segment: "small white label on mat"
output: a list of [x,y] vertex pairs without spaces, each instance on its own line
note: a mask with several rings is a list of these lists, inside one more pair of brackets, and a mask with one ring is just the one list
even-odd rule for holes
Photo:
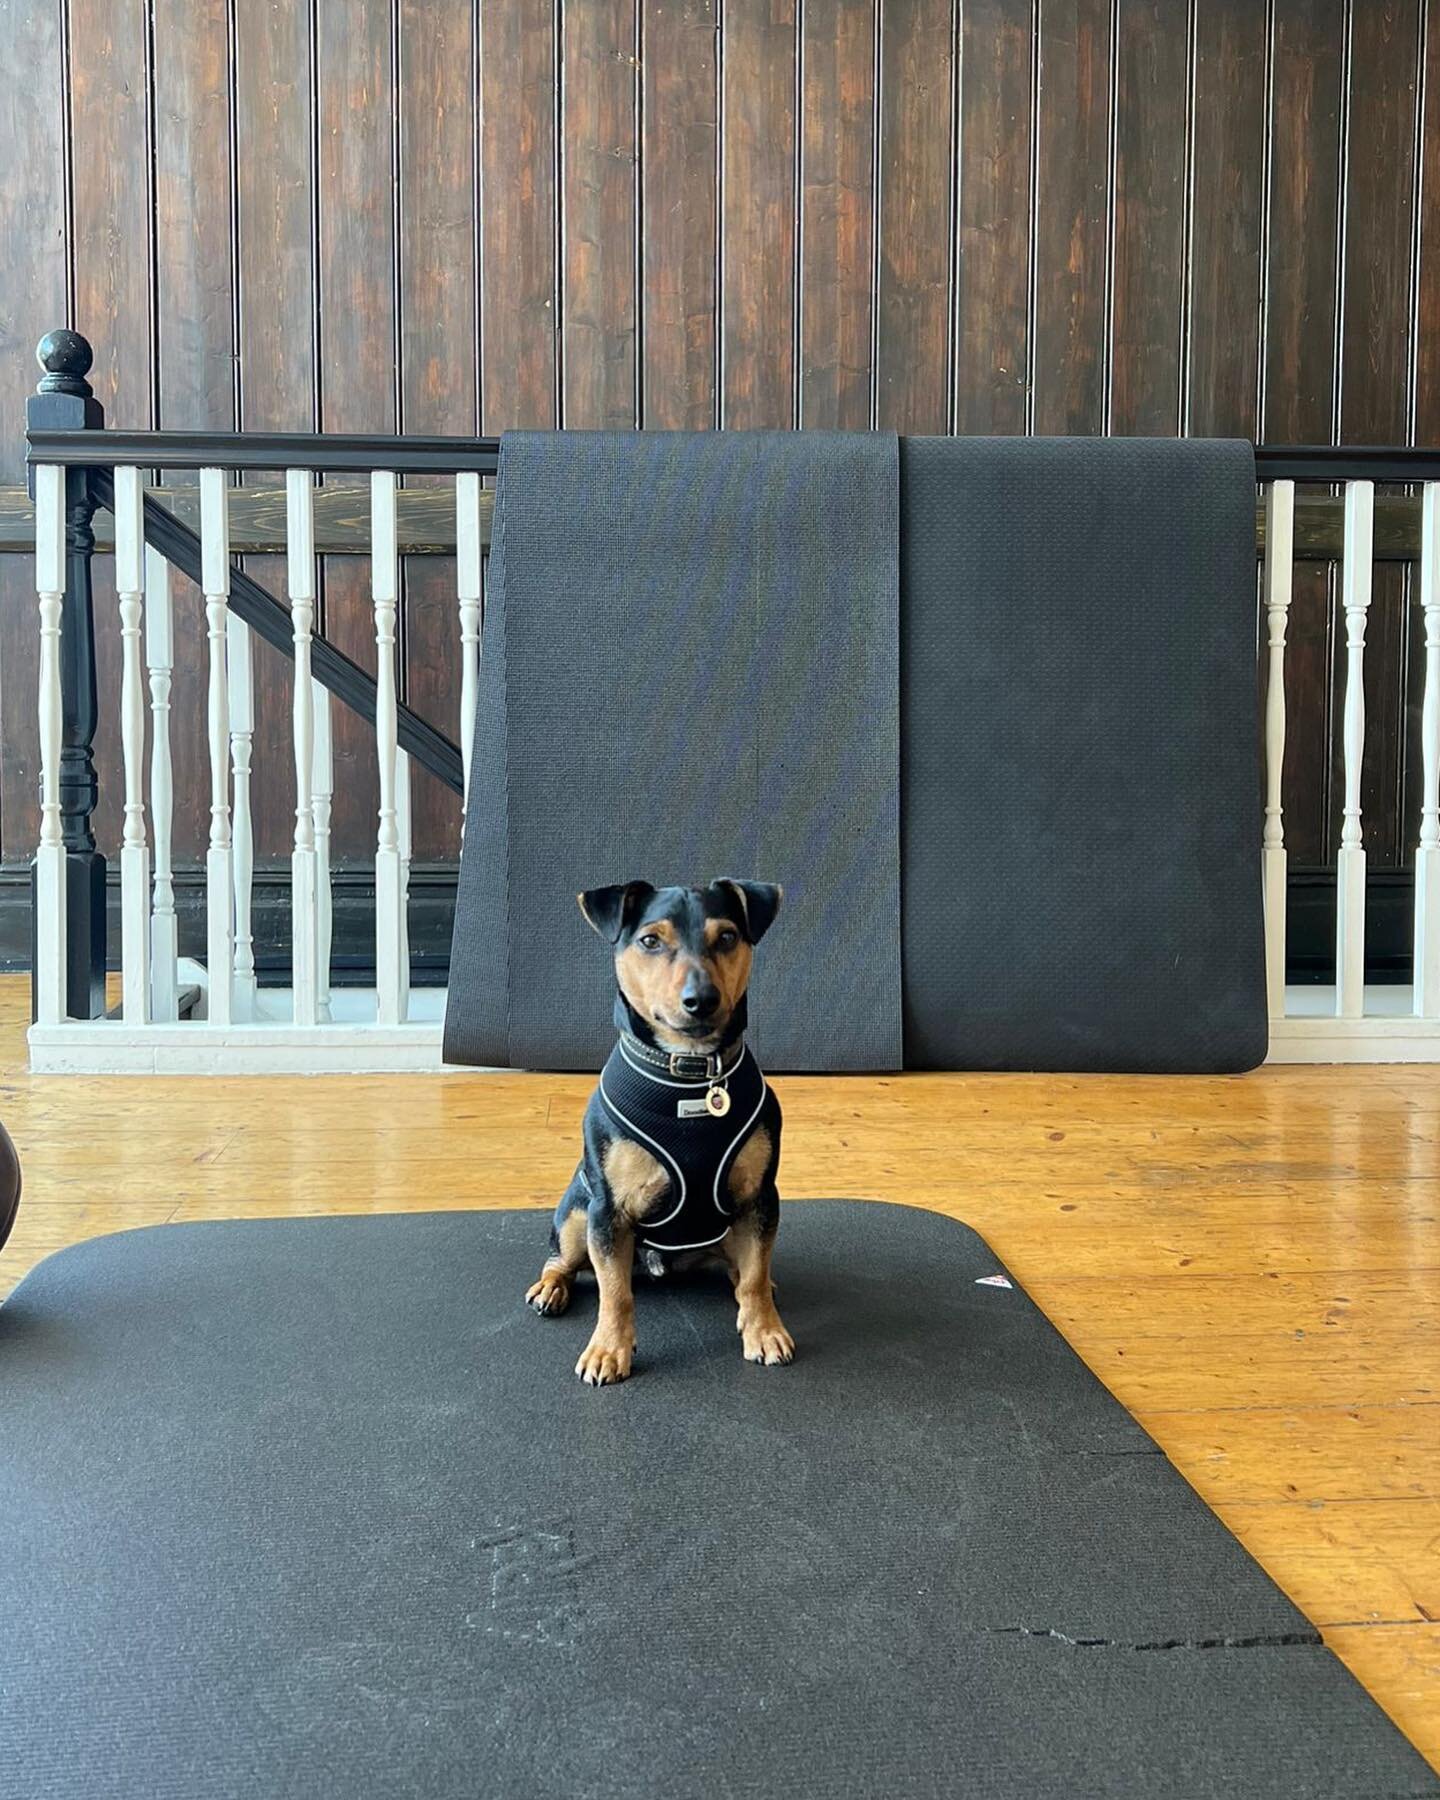
[[996,1274],[976,1279],[976,1285],[984,1285],[1008,1289],[1013,1287],[1012,1283],[1004,1274]]
[[709,1111],[706,1099],[702,1097],[694,1099],[681,1099],[677,1104],[677,1116],[681,1118],[706,1117]]

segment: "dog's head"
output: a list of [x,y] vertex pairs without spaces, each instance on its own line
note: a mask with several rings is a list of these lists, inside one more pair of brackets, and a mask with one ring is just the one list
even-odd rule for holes
[[632,1013],[663,1049],[707,1054],[723,1043],[747,992],[754,948],[775,918],[783,892],[777,885],[721,878],[704,887],[655,887],[641,880],[587,891],[577,896],[583,915],[601,938],[613,948],[618,986]]

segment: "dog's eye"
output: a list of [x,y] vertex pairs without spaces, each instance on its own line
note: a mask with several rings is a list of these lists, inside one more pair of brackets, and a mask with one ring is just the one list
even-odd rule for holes
[[640,936],[638,941],[642,949],[651,952],[657,951],[662,947],[663,941],[657,933],[648,932]]
[[732,929],[726,929],[718,934],[715,942],[716,948],[723,952],[727,952],[735,948],[739,940],[738,933]]

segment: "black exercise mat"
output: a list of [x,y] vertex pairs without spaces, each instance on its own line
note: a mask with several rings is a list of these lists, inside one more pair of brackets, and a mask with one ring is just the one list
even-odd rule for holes
[[515,432],[502,439],[472,776],[453,933],[445,1038],[449,1062],[596,1069],[610,1049],[613,974],[574,904],[577,890],[639,877],[663,885],[729,875],[783,883],[788,905],[766,946],[751,1009],[751,1040],[767,1068],[896,1069],[902,1061],[900,992],[897,439],[891,434]]
[[907,438],[901,445],[902,800],[905,1045],[907,1067],[1131,1071],[1232,1071],[1259,1063],[1268,1047],[1260,884],[1261,788],[1256,683],[1255,473],[1251,446],[1229,441]]
[[568,1316],[542,1322],[521,1305],[544,1251],[547,1219],[536,1211],[158,1227],[97,1241],[51,1257],[0,1307],[0,1762],[6,1791],[29,1800],[371,1800],[551,1796],[1064,1797],[1281,1800],[1440,1795],[1439,1782],[1288,1603],[1019,1291],[976,1235],[940,1216],[874,1204],[811,1201],[786,1208],[778,1252],[779,1303],[800,1347],[788,1370],[742,1363],[728,1288],[718,1276],[641,1288],[637,1375],[620,1389],[584,1389],[570,1372],[594,1318],[588,1279]]

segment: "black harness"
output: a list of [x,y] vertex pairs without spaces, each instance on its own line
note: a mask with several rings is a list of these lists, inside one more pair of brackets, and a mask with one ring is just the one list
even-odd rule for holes
[[670,1190],[640,1228],[642,1243],[659,1250],[676,1251],[713,1246],[727,1233],[732,1215],[726,1203],[726,1179],[733,1160],[759,1118],[768,1093],[763,1074],[744,1042],[716,1057],[671,1055],[644,1044],[627,1032],[620,1037],[601,1074],[599,1090],[601,1105],[622,1134],[652,1151],[670,1177]]

